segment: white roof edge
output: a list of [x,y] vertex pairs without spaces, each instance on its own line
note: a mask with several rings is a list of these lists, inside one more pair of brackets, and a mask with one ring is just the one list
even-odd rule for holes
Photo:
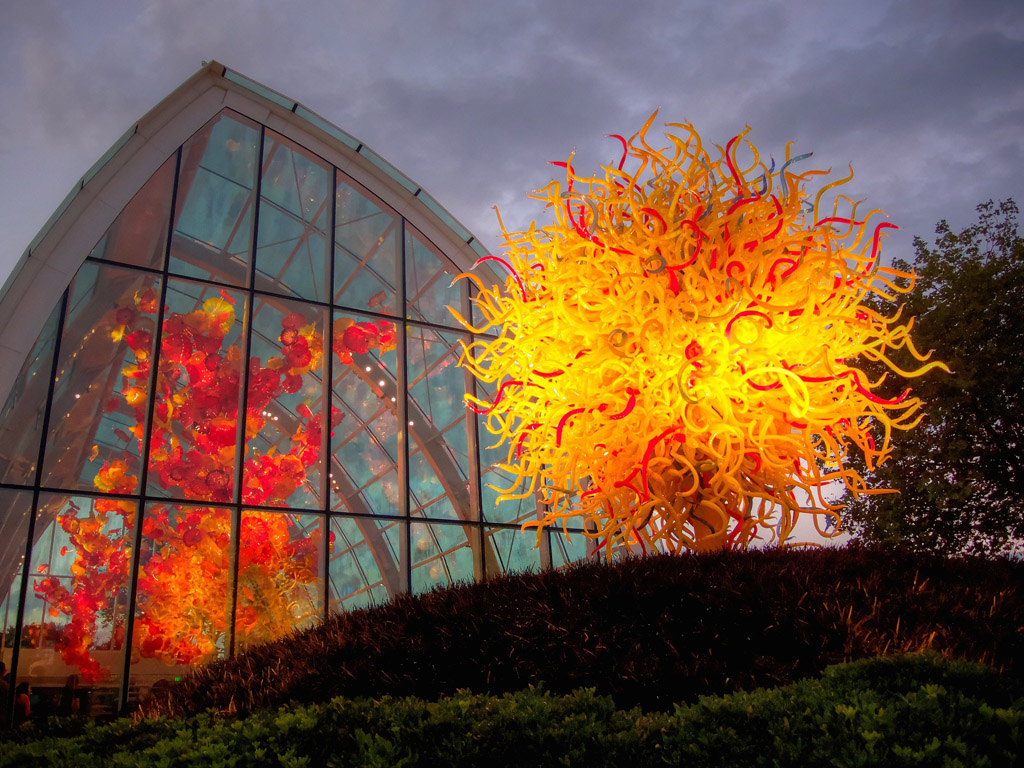
[[[168,157],[209,119],[226,107],[248,115],[320,155],[363,184],[417,228],[464,270],[486,252],[475,237],[420,187],[363,144],[310,110],[213,60],[168,95],[128,129],[73,188],[18,261],[0,292],[0,403],[4,402],[28,353],[56,303],[96,242],[134,195]],[[493,271],[480,266],[485,280],[494,277]]]

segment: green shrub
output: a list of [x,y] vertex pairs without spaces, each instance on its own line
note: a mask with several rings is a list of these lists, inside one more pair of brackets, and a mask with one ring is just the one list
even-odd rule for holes
[[611,566],[586,562],[563,571],[509,577],[397,599],[381,607],[334,616],[320,626],[198,670],[145,710],[149,714],[183,715],[209,709],[243,712],[295,702],[324,702],[335,696],[415,696],[432,700],[460,689],[496,694],[540,683],[557,694],[591,686],[623,707],[670,710],[677,701],[694,701],[701,695],[781,685],[821,672],[828,665],[859,658],[934,649],[948,656],[991,664],[1011,676],[1024,675],[1024,593],[1024,564],[1006,560],[959,559],[853,546],[839,550],[813,551],[772,550],[628,559]]
[[498,696],[462,692],[433,702],[414,698],[337,698],[325,704],[293,705],[236,719],[201,715],[179,720],[159,719],[88,727],[75,736],[0,743],[0,767],[13,766],[331,766],[527,766],[712,766],[1011,766],[1020,764],[1017,755],[1024,750],[1024,701],[1014,683],[981,665],[947,662],[934,655],[876,659],[830,667],[821,677],[778,688],[706,697],[666,713],[617,708],[610,698],[585,689],[561,697],[538,687]]

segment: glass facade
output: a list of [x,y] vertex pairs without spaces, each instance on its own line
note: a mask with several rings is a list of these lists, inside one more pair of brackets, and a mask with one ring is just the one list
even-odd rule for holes
[[12,683],[29,682],[36,691],[41,716],[53,712],[64,684],[77,682],[92,717],[114,713],[158,684],[204,663],[310,625],[329,612],[377,605],[391,596],[517,570],[555,567],[587,556],[586,539],[566,545],[558,531],[520,533],[520,524],[538,517],[534,498],[495,503],[510,478],[495,467],[507,454],[463,403],[464,394],[488,395],[458,364],[462,346],[474,341],[447,312],[450,305],[469,317],[469,281],[452,282],[459,270],[445,252],[386,203],[321,157],[247,118],[226,109],[185,142],[141,188],[90,252],[37,339],[0,414],[0,656],[13,671]]

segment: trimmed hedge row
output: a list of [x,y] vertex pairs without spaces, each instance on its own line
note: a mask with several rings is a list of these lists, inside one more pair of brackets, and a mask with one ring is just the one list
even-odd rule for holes
[[829,664],[877,655],[934,649],[950,657],[989,663],[1011,676],[1024,673],[1024,564],[1005,560],[951,559],[899,550],[852,546],[838,550],[772,550],[628,559],[613,565],[586,563],[563,570],[500,579],[398,599],[378,608],[334,616],[318,627],[251,650],[234,659],[200,668],[157,701],[143,705],[147,714],[185,715],[211,709],[241,713],[295,701],[313,704],[339,696],[416,696],[430,700],[462,690],[497,694],[541,683],[557,694],[591,686],[620,706],[662,711],[701,695],[781,685],[821,672]]
[[181,720],[119,721],[106,726],[88,725],[79,736],[2,744],[0,766],[204,766],[227,768],[231,766],[386,766],[451,765],[496,768],[527,765],[602,766],[815,766],[1015,766],[1024,750],[1024,700],[1020,686],[980,665],[947,662],[933,654],[856,662],[828,668],[820,679],[808,679],[787,687],[703,698],[669,713],[617,709],[611,699],[585,689],[562,697],[535,688],[499,697],[466,693],[432,703],[413,698],[372,700],[337,698],[324,705],[292,706],[233,719],[201,715]]

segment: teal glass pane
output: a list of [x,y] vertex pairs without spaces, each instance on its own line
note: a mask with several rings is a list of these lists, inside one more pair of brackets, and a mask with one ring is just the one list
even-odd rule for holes
[[42,482],[44,486],[125,494],[135,494],[141,469],[141,453],[149,401],[149,385],[157,319],[156,312],[162,279],[149,273],[108,265],[86,263],[78,272],[70,290],[58,364]]
[[[490,522],[515,523],[537,519],[536,497],[532,494],[523,499],[509,499],[498,502],[499,497],[506,494],[517,495],[524,491],[517,483],[515,475],[499,467],[515,459],[516,442],[499,444],[502,438],[490,432],[488,427],[498,429],[497,423],[490,422],[487,415],[476,415],[481,475],[481,512],[483,519]],[[492,403],[496,389],[493,384],[475,381],[477,398]]]
[[236,650],[274,640],[288,633],[311,625],[323,617],[324,574],[323,570],[326,521],[322,515],[245,511],[241,518],[235,634]]
[[510,493],[517,495],[523,492],[520,487],[513,488],[517,478],[508,472],[482,464],[486,471],[482,471],[481,478],[482,515],[484,520],[491,522],[510,523],[517,523],[538,519],[535,496],[531,494],[525,498],[509,499],[498,502],[499,497]]
[[284,299],[256,296],[253,305],[246,414],[247,442],[241,502],[251,506],[281,506],[320,509],[323,496],[323,473],[324,367],[323,348],[327,311],[318,307]]
[[467,372],[457,365],[461,353],[460,336],[414,326],[407,326],[407,341],[409,461],[410,510],[413,515],[441,519],[471,520],[475,518],[470,492],[469,476],[468,421],[463,399]]
[[167,287],[167,299],[164,311],[153,427],[150,442],[148,495],[160,497],[168,496],[209,503],[232,502],[237,470],[237,428],[244,349],[243,325],[246,312],[245,294],[179,279],[169,279]]
[[176,163],[176,153],[168,159],[135,195],[118,216],[89,255],[93,257],[161,270],[164,262]]
[[267,130],[264,142],[256,263],[256,287],[263,290],[325,302],[329,301],[328,280],[328,259],[331,195],[333,169],[325,162],[278,134]]
[[366,309],[389,315],[397,315],[396,291],[400,272],[401,220],[382,203],[338,171],[335,201],[334,264],[334,304],[356,309]]
[[394,323],[336,311],[333,323],[333,402],[331,438],[330,480],[332,509],[357,514],[398,515],[401,511],[397,469],[399,453],[398,392],[396,339],[397,331]]
[[479,534],[477,527],[454,524],[432,524],[413,522],[410,526],[410,538],[412,573],[412,593],[421,593],[437,587],[445,587],[454,584],[474,581],[474,566],[473,547]]
[[259,157],[259,127],[253,121],[226,110],[207,124],[183,145],[178,184],[174,231],[172,237],[169,268],[173,273],[238,285],[247,285],[256,174]]
[[580,532],[571,533],[567,536],[561,530],[551,530],[550,535],[553,568],[560,568],[570,564],[591,558],[602,559],[602,553],[594,550],[597,540],[585,536]]
[[[480,292],[475,284],[469,283],[467,287],[469,292],[470,316],[460,313],[469,319],[473,327],[478,333],[477,338],[483,341],[489,341],[501,335],[502,328],[500,324],[492,324],[481,308]],[[477,268],[472,271],[481,280],[484,285],[493,284],[497,282],[493,277],[488,276],[499,269],[495,267],[493,271],[482,268]],[[507,292],[507,287],[499,286],[499,291],[503,294]],[[489,306],[493,300],[487,300]],[[495,266],[491,264],[486,266]]]
[[333,517],[331,523],[332,538],[330,547],[329,586],[330,611],[351,610],[372,605],[380,605],[400,590],[400,560],[398,526],[405,524],[394,521],[366,518]]
[[420,320],[451,327],[461,327],[446,307],[451,306],[462,315],[462,294],[468,281],[464,280],[452,285],[453,280],[460,270],[420,234],[407,225],[405,243],[406,269],[406,316],[411,319]]
[[32,492],[0,489],[0,658],[11,670],[12,650],[16,625],[18,604],[32,501]]
[[52,373],[53,356],[60,316],[60,302],[58,302],[36,340],[12,387],[0,415],[0,481],[16,484],[34,484],[48,391]]
[[513,528],[486,528],[484,536],[485,555],[484,564],[486,576],[501,574],[528,572],[537,572],[541,569],[540,550],[537,546],[537,533],[535,529],[524,531]]
[[[560,530],[565,529],[573,531],[596,530],[594,522],[588,524],[583,516],[579,514],[572,514],[563,521],[559,521],[554,527]],[[574,511],[578,509],[579,505],[579,494],[574,494],[567,499],[570,508]],[[554,497],[556,498],[565,499],[564,495]]]
[[142,523],[143,538],[139,561],[136,607],[133,623],[133,638],[130,686],[132,701],[143,698],[158,681],[180,679],[193,667],[227,656],[232,512],[225,508],[156,503],[147,506]]
[[27,593],[21,654],[19,659],[18,682],[26,681],[34,686],[60,684],[70,674],[77,674],[81,683],[91,689],[89,697],[92,706],[99,708],[101,701],[116,701],[124,662],[123,649],[128,599],[129,576],[136,504],[124,499],[83,497],[41,493],[35,528],[39,535],[33,546],[30,566],[31,580]]

